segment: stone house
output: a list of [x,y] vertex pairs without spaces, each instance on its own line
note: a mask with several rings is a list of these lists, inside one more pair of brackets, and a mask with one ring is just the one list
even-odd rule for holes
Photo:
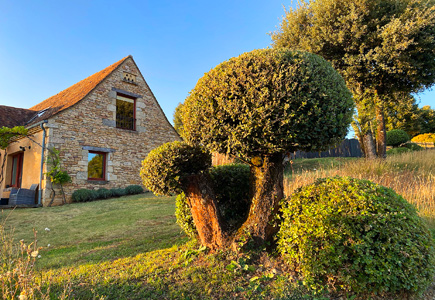
[[[122,187],[134,184],[142,184],[139,174],[142,161],[150,151],[164,143],[181,139],[166,117],[132,57],[127,56],[114,64],[92,75],[29,109],[0,106],[0,127],[24,126],[29,129],[30,137],[19,138],[12,141],[5,151],[0,150],[0,164],[4,162],[3,180],[1,188],[3,198],[9,187],[29,188],[32,184],[39,184],[40,188],[38,203],[46,206],[50,200],[50,183],[45,174],[47,170],[46,160],[50,147],[59,150],[62,168],[71,176],[73,182],[64,186],[67,201],[71,201],[73,191],[80,188],[92,189]],[[62,197],[58,191],[54,204],[60,204]]]

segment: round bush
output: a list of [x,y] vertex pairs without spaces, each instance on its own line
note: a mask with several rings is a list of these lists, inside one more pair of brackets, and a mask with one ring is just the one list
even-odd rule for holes
[[406,147],[397,147],[399,148],[395,148],[387,150],[386,154],[389,155],[402,154],[400,153],[412,152],[412,150]]
[[410,138],[408,134],[404,131],[399,129],[395,129],[391,130],[386,133],[386,142],[388,146],[391,146],[396,147],[410,140]]
[[113,197],[121,197],[126,195],[126,190],[121,188],[112,188],[111,190],[110,188],[111,194],[112,192]]
[[72,198],[73,202],[83,202],[92,201],[98,198],[98,192],[94,190],[84,189],[79,189],[75,191],[74,191],[72,195]]
[[426,134],[421,134],[414,137],[411,141],[413,142],[430,143],[435,143],[435,133],[424,133]]
[[301,275],[305,284],[314,289],[334,286],[363,295],[374,293],[396,293],[405,292],[410,294],[422,292],[432,281],[435,269],[435,260],[434,243],[430,232],[425,224],[417,214],[416,209],[391,189],[378,185],[366,180],[336,177],[332,178],[319,179],[313,184],[300,188],[289,198],[282,201],[282,223],[277,237],[278,249],[287,263],[294,267]]
[[[217,166],[210,169],[210,174],[215,191],[218,204],[218,208],[224,220],[228,225],[230,230],[238,228],[245,220],[249,211],[250,204],[249,197],[249,185],[250,169],[248,165],[236,164],[230,164],[228,165]],[[190,237],[195,237],[197,233],[185,194],[181,193],[176,200],[176,212],[177,222],[184,231]]]
[[182,192],[181,187],[181,181],[182,177],[191,174],[197,174],[209,169],[211,165],[211,154],[199,146],[191,146],[186,143],[177,141],[164,144],[151,151],[142,163],[142,167],[140,173],[144,186],[157,195],[164,195],[179,194]]
[[417,151],[424,150],[424,148],[415,143],[410,142],[403,144],[403,147],[407,148],[413,151]]
[[108,198],[112,197],[112,194],[111,190],[109,190],[105,188],[101,188],[97,190],[97,198],[100,199],[108,199]]
[[282,152],[290,152],[298,150],[309,151],[318,151],[341,141],[346,134],[352,118],[354,103],[344,80],[328,61],[315,54],[281,48],[255,50],[230,59],[213,68],[200,79],[185,101],[181,113],[185,140],[203,145],[210,150],[246,158]]
[[126,194],[131,195],[140,194],[144,192],[142,186],[138,185],[130,185],[125,188]]

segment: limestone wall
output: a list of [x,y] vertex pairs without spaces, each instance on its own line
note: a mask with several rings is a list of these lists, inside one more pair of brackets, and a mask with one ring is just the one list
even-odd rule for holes
[[[132,59],[129,58],[80,102],[49,119],[46,125],[48,132],[47,146],[59,148],[63,167],[72,178],[72,183],[64,186],[67,201],[71,201],[71,196],[74,190],[81,188],[92,189],[122,187],[133,184],[142,184],[139,174],[142,161],[150,151],[164,143],[180,139],[175,131],[164,115],[156,100]],[[121,91],[140,96],[136,99],[136,131],[116,128],[116,94]],[[87,179],[88,150],[103,149],[103,152],[107,152],[106,181],[91,181]],[[136,75],[136,83],[131,83],[124,79],[126,73]],[[57,195],[55,204],[61,204],[61,195]],[[44,203],[48,204],[49,199],[45,196]]]

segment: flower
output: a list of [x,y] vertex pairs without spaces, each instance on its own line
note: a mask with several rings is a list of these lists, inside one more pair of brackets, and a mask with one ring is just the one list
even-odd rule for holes
[[49,232],[51,230],[47,227],[46,226],[45,231]]
[[36,249],[36,251],[31,252],[31,256],[35,258],[36,257],[37,257],[39,253]]
[[48,244],[47,247],[50,247],[51,245],[52,244]]

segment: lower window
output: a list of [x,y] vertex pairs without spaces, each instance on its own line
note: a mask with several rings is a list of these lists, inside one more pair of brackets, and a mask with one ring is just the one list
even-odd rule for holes
[[89,151],[88,156],[88,179],[91,180],[105,180],[106,176],[105,175],[106,157],[106,153],[102,152]]

